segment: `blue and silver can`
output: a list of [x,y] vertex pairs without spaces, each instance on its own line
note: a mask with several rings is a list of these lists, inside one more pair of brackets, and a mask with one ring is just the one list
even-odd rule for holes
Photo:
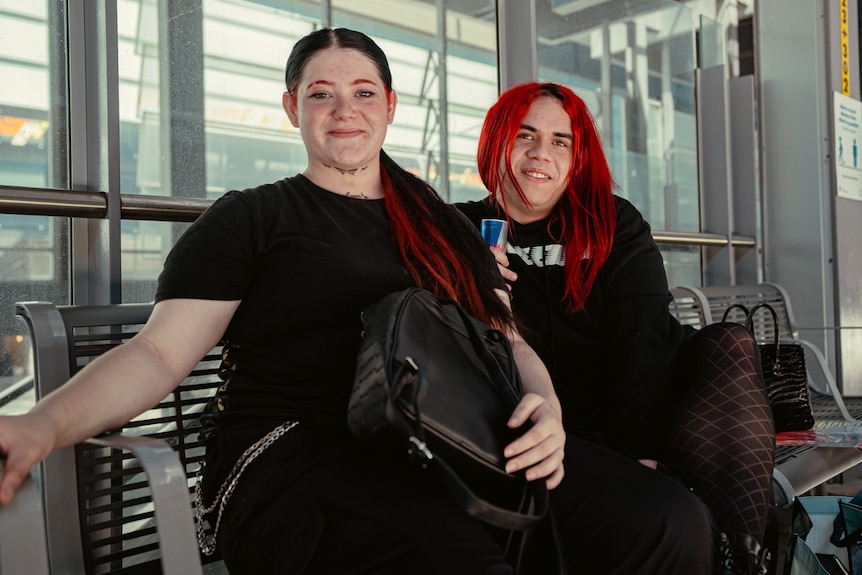
[[496,219],[483,219],[481,222],[481,232],[482,236],[490,245],[499,249],[505,252],[507,243],[508,229],[507,221]]

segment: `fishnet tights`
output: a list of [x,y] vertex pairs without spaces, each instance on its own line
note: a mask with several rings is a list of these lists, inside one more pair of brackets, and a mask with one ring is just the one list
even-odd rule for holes
[[667,464],[709,507],[719,530],[729,533],[745,533],[762,543],[773,497],[772,478],[775,438],[771,411],[763,385],[757,346],[751,335],[741,325],[722,323],[708,326],[690,336],[681,352],[677,381],[688,389],[677,418],[672,427]]

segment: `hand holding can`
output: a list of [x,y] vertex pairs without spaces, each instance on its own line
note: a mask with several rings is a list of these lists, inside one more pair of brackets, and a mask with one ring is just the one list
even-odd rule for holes
[[508,226],[507,221],[496,219],[481,219],[481,233],[483,238],[492,246],[504,252],[506,251],[508,231]]

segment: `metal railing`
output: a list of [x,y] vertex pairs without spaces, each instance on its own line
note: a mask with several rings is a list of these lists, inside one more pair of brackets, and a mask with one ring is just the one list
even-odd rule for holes
[[[14,214],[104,219],[108,211],[108,195],[103,192],[90,192],[53,189],[0,186],[0,214]],[[192,222],[213,202],[206,199],[127,194],[120,194],[120,213],[122,219],[179,222]],[[756,245],[755,238],[744,236],[727,236],[723,234],[653,230],[653,236],[657,244],[721,247],[728,245],[741,248],[751,248]]]

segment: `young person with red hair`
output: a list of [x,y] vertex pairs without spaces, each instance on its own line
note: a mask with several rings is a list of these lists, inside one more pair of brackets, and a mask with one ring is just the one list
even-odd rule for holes
[[[708,507],[714,527],[714,545],[707,536],[699,545],[713,551],[714,567],[697,573],[746,574],[765,573],[769,555],[763,547],[767,519],[772,508],[773,422],[759,367],[756,344],[748,332],[736,324],[715,324],[698,331],[684,330],[668,311],[670,296],[661,255],[641,214],[626,200],[613,194],[614,184],[593,119],[583,101],[568,88],[553,83],[529,83],[507,90],[486,115],[479,143],[478,166],[490,196],[481,201],[457,204],[478,228],[483,218],[507,219],[510,227],[506,255],[498,255],[504,277],[511,283],[512,307],[525,337],[547,365],[563,408],[564,425],[568,434],[563,485],[551,495],[570,562],[586,572],[603,574],[607,555],[632,541],[645,541],[652,526],[631,514],[630,498],[647,499],[654,507],[647,514],[661,515],[670,504],[660,482],[640,484],[645,474],[670,478],[654,469],[667,468]],[[614,538],[603,541],[583,536],[602,512],[594,506],[605,505],[604,514],[629,519]],[[669,567],[659,564],[652,574],[672,573]],[[616,507],[610,507],[608,491],[617,494]],[[590,517],[575,523],[568,517]]]
[[0,457],[6,460],[0,479],[0,504],[7,504],[31,467],[55,448],[70,445],[125,422],[165,397],[215,344],[223,341],[222,384],[203,420],[207,453],[202,488],[208,521],[219,528],[215,542],[231,574],[512,574],[496,541],[482,523],[465,512],[436,477],[395,456],[386,457],[362,445],[347,429],[347,411],[362,328],[361,311],[386,295],[415,285],[459,300],[473,315],[509,333],[526,392],[508,424],[514,428],[530,424],[527,431],[507,447],[508,466],[554,489],[561,480],[565,436],[558,402],[545,367],[514,329],[504,282],[481,236],[425,183],[405,172],[381,150],[397,101],[385,55],[371,39],[356,31],[320,29],[299,40],[288,58],[283,106],[292,124],[299,128],[309,159],[304,173],[245,191],[230,191],[212,205],[176,243],[159,279],[152,318],[134,339],[102,356],[25,415],[0,418]]

